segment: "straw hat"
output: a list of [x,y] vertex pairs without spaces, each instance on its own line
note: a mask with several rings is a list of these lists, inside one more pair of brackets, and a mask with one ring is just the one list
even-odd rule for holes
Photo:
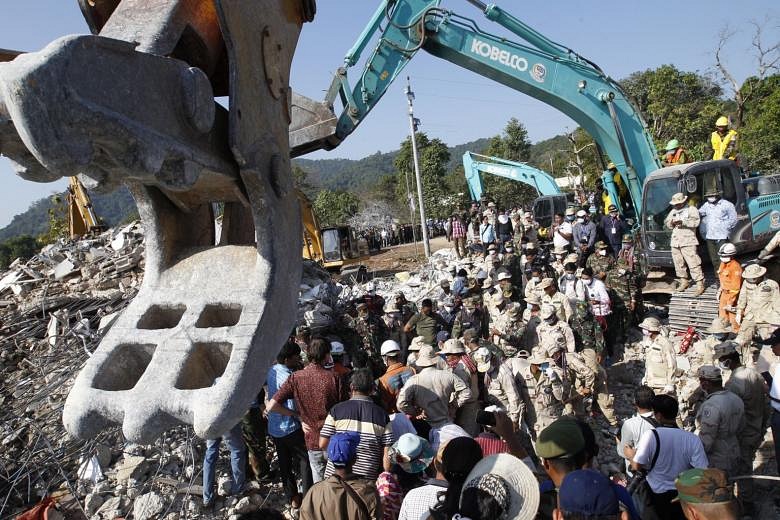
[[684,203],[688,198],[687,196],[682,193],[675,193],[671,199],[670,201],[670,205],[675,205]]
[[496,501],[501,506],[503,514],[499,518],[510,520],[533,520],[536,516],[540,500],[539,484],[532,471],[523,463],[513,456],[506,453],[502,453],[486,457],[479,461],[467,476],[461,494],[461,502],[464,493],[473,488],[481,489],[491,494]]
[[412,339],[412,340],[408,348],[409,351],[420,351],[423,346],[426,346],[426,344],[423,337],[421,336],[417,336]]

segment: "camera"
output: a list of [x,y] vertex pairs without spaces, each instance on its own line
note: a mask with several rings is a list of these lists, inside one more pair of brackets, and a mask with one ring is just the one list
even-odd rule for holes
[[477,412],[476,419],[476,423],[483,426],[496,426],[496,418],[494,413],[489,411],[481,410]]

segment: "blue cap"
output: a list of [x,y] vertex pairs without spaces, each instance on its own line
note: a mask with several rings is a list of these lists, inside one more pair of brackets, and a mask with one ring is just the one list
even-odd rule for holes
[[443,342],[449,339],[451,337],[450,336],[449,332],[442,330],[437,333],[436,337],[436,341],[439,342]]
[[330,439],[327,451],[327,455],[334,467],[344,467],[355,460],[357,448],[360,438],[360,433],[349,431],[347,432],[340,432],[333,435]]
[[573,471],[565,476],[559,489],[559,499],[560,509],[565,513],[593,516],[604,515],[615,515],[620,513],[618,499],[610,481],[603,475],[597,471],[590,469]]

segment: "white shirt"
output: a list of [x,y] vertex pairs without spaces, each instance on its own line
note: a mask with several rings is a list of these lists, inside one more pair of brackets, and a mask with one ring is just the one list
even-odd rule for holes
[[423,518],[427,518],[430,513],[430,508],[434,507],[439,501],[439,495],[443,496],[448,488],[444,486],[447,482],[432,480],[436,484],[427,484],[409,491],[404,498],[399,513],[398,520],[419,520]]
[[[655,466],[648,474],[647,481],[654,493],[661,493],[676,489],[674,482],[678,475],[684,471],[694,468],[706,468],[710,465],[700,438],[692,433],[678,428],[660,427],[655,430],[659,436],[661,446]],[[640,438],[634,460],[645,468],[649,468],[656,450],[655,436],[652,431],[645,431]]]
[[591,304],[591,310],[594,316],[606,316],[611,314],[611,301],[605,285],[601,280],[592,277],[590,286],[584,284],[585,297],[588,301],[593,300],[597,300],[597,304]]
[[[644,418],[653,418],[653,412],[651,411],[641,415],[637,413],[636,415],[626,420],[621,427],[621,436],[620,440],[617,444],[617,452],[621,458],[625,458],[624,451],[624,446],[636,447],[643,433],[656,428],[648,421]],[[627,459],[625,460],[627,473],[630,475],[634,474],[630,470],[630,461]]]
[[571,223],[565,221],[559,225],[558,230],[554,234],[553,239],[553,243],[555,247],[566,248],[570,244],[570,240],[566,239],[558,233],[561,232],[571,235],[573,232],[573,228]]

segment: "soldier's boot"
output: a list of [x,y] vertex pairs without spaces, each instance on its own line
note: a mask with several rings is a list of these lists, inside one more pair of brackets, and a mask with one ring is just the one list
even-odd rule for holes
[[699,280],[696,285],[697,289],[695,293],[695,296],[699,296],[703,294],[704,293],[706,288],[703,280]]
[[684,292],[690,285],[690,280],[686,278],[684,279],[677,279],[676,290],[679,292]]

